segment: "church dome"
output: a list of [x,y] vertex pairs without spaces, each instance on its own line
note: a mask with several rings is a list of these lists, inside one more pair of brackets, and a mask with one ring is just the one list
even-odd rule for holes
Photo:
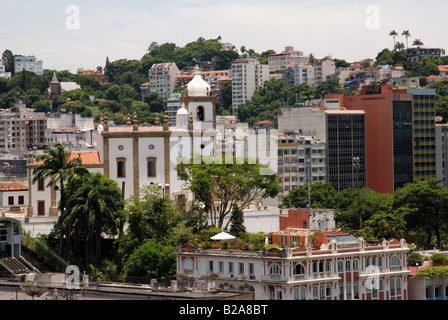
[[187,129],[188,126],[189,114],[188,110],[186,109],[184,103],[183,105],[182,103],[181,108],[179,108],[176,114],[176,128],[179,129]]
[[204,80],[200,74],[200,72],[198,66],[196,66],[195,69],[195,74],[192,80],[187,84],[188,96],[209,96],[210,94],[210,85]]
[[188,116],[189,114],[187,110],[186,109],[184,104],[182,104],[181,108],[178,109],[177,114],[178,115],[186,115]]

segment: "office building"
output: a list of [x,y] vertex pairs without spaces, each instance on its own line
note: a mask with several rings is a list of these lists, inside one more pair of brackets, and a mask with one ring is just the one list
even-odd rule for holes
[[153,64],[149,71],[149,93],[155,92],[167,100],[171,92],[172,94],[176,86],[176,81],[178,76],[180,76],[180,71],[175,63],[160,63],[156,64]]

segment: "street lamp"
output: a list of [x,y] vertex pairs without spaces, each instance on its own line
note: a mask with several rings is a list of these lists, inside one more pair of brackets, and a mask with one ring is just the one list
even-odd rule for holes
[[358,157],[354,157],[353,160],[353,166],[355,170],[356,168],[356,183],[358,191],[358,198],[359,216],[359,227],[361,230],[362,226],[362,217],[361,202],[360,195],[359,178],[360,160],[360,158]]
[[164,185],[166,186],[161,186],[163,185],[159,183],[158,185],[161,189],[163,193],[163,197],[165,198],[165,190],[168,190],[169,189],[169,185],[168,183]]

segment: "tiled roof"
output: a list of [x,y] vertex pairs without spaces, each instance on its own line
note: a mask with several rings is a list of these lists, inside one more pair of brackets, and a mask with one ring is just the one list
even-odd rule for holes
[[28,187],[25,186],[21,184],[15,182],[13,183],[0,184],[0,191],[21,191],[28,190]]
[[440,72],[448,72],[448,65],[439,65],[438,68]]
[[[93,151],[91,152],[79,152],[79,157],[80,155],[83,164],[99,164],[100,162],[99,154],[97,151]],[[74,151],[72,151],[69,160],[71,160],[77,157],[78,157],[78,152]],[[42,164],[43,162],[44,161],[39,161],[38,163],[37,161],[33,163],[36,164]]]

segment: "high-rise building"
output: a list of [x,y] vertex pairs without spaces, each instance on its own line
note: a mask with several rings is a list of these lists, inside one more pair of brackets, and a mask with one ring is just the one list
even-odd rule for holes
[[[325,99],[323,100],[314,100],[302,107],[292,108],[281,108],[278,117],[278,124],[279,130],[297,132],[301,135],[314,137],[313,139],[325,142],[325,156],[321,155],[321,159],[316,159],[321,162],[323,157],[326,161],[326,170],[311,163],[311,172],[318,170],[326,174],[321,176],[317,175],[317,181],[312,174],[312,182],[321,181],[329,181],[338,192],[346,188],[364,187],[366,185],[365,170],[365,154],[366,150],[365,143],[365,112],[361,110],[347,110],[341,107],[339,99]],[[304,157],[303,161],[307,161]]]
[[268,56],[268,60],[269,70],[276,72],[281,72],[286,69],[288,65],[305,63],[307,61],[307,57],[302,53],[304,52],[296,50],[291,46],[287,46],[283,52],[272,54]]
[[[364,86],[359,95],[351,96],[344,96],[337,94],[327,94],[327,98],[334,98],[339,97],[343,102],[343,107],[350,110],[364,110],[366,114],[366,145],[367,187],[381,193],[392,193],[398,188],[409,182],[416,180],[436,177],[435,133],[435,89],[425,89],[398,87],[391,84],[376,85]],[[403,80],[398,83],[404,84]]]
[[262,87],[265,81],[269,81],[269,66],[261,64],[258,59],[250,58],[244,58],[233,61],[230,71],[230,76],[232,79],[232,102],[234,115],[237,116],[237,108],[240,104],[244,104],[248,100],[250,100],[255,90]]

